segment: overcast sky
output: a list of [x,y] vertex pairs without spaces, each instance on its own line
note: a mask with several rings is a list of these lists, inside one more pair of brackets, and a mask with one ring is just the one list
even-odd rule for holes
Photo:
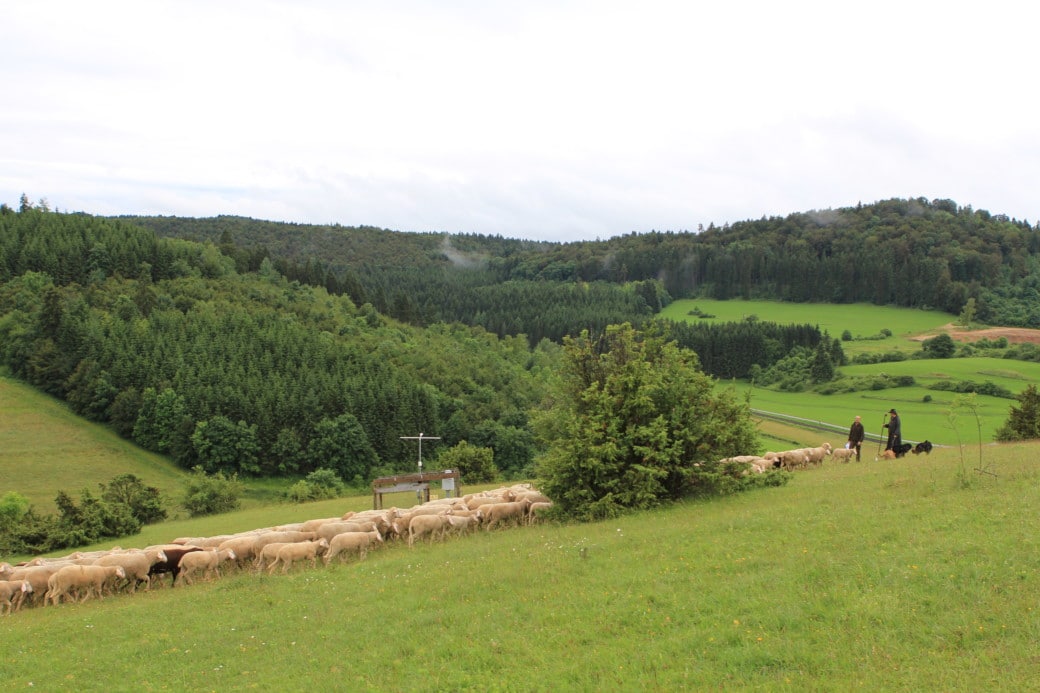
[[677,230],[898,197],[943,198],[1036,223],[1040,218],[1040,124],[1036,69],[1037,7],[1022,2],[845,2],[553,1],[199,1],[0,1],[0,200],[15,208],[23,192],[58,209],[96,214],[237,215],[288,222],[369,225],[404,231],[444,231],[563,241],[607,238],[635,231]]

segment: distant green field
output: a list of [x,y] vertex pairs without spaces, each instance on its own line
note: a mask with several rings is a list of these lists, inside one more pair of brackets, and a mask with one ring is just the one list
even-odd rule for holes
[[[913,376],[918,386],[830,395],[778,392],[739,382],[732,383],[740,393],[750,393],[752,408],[790,415],[847,429],[855,415],[861,415],[869,433],[880,434],[885,412],[894,407],[901,413],[904,439],[918,441],[926,439],[943,444],[978,440],[980,428],[983,442],[991,442],[997,429],[1005,422],[1014,400],[976,395],[978,421],[966,410],[950,419],[955,393],[927,389],[927,385],[943,380],[956,381],[993,382],[1017,394],[1029,384],[1040,380],[1040,364],[994,358],[973,357],[965,359],[909,359],[905,361],[859,366],[843,366],[839,370],[842,375],[857,376],[882,373]],[[860,352],[899,351],[909,354],[921,352],[920,342],[911,338],[934,333],[955,318],[942,312],[859,304],[799,304],[768,301],[718,301],[697,299],[675,301],[662,312],[663,317],[694,322],[704,320],[688,314],[693,308],[717,316],[707,321],[740,321],[753,314],[763,321],[816,325],[838,339],[846,328],[856,337],[879,335],[882,329],[890,330],[893,336],[880,340],[857,339],[841,343],[848,357]]]
[[[661,317],[677,321],[705,322],[724,322],[741,321],[754,314],[759,320],[787,324],[808,324],[817,326],[834,338],[840,338],[846,329],[851,333],[854,341],[842,342],[846,353],[885,351],[918,351],[921,345],[910,338],[932,332],[954,320],[954,316],[940,311],[881,306],[866,303],[840,304],[791,303],[775,301],[763,301],[683,299],[675,301],[660,312]],[[706,319],[690,315],[694,308],[717,317]],[[892,337],[876,340],[865,338],[880,335],[884,328],[892,333]]]
[[[855,415],[860,415],[868,433],[882,435],[887,411],[894,407],[901,415],[903,440],[908,441],[929,440],[937,444],[952,445],[958,442],[977,443],[981,434],[983,443],[992,443],[996,431],[1007,419],[1010,406],[1018,404],[1015,400],[976,395],[979,422],[967,410],[963,411],[951,422],[948,412],[952,409],[954,393],[933,391],[920,387],[913,387],[830,395],[779,392],[761,388],[752,388],[750,384],[738,382],[733,385],[739,393],[751,392],[751,408],[779,413],[837,427],[837,431],[829,435],[820,434],[820,442],[841,443]],[[925,394],[933,397],[930,402],[923,402]]]

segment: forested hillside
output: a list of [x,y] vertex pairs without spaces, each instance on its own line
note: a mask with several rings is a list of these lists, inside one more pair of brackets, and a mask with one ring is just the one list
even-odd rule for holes
[[[419,324],[448,320],[481,325],[500,335],[521,333],[554,339],[574,329],[568,320],[579,312],[590,326],[626,319],[637,322],[674,297],[773,298],[801,302],[870,302],[880,305],[938,308],[956,315],[974,297],[979,321],[1040,328],[1040,227],[945,200],[890,199],[853,207],[790,214],[690,232],[634,233],[600,242],[538,243],[475,235],[405,233],[339,226],[307,227],[229,217],[210,219],[132,218],[165,236],[211,240],[234,254],[241,270],[269,255],[285,276],[350,294],[359,305],[368,302],[396,318]],[[603,283],[597,296],[567,295],[575,282]],[[501,289],[507,281],[538,281],[540,293],[523,294],[531,288]],[[559,312],[551,316],[524,310],[527,298]],[[571,307],[583,299],[581,311]]]
[[510,477],[528,473],[535,451],[525,414],[540,396],[557,347],[547,342],[533,350],[523,337],[499,338],[478,327],[441,324],[422,330],[385,318],[370,306],[358,307],[348,298],[283,278],[267,260],[256,273],[238,273],[234,261],[212,244],[157,238],[153,232],[125,222],[41,209],[0,212],[0,360],[14,375],[68,402],[76,413],[107,424],[149,449],[168,454],[185,468],[256,474],[303,473],[321,467],[332,469],[348,482],[362,482],[377,474],[413,470],[415,445],[399,437],[424,432],[441,436],[444,448],[463,440],[494,449],[497,468]]

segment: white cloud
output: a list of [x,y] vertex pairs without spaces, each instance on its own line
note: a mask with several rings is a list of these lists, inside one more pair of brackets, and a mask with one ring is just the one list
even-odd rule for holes
[[1020,218],[1040,219],[1033,183],[1040,172],[1030,33],[1037,10],[1000,0],[982,6],[886,0],[856,9],[829,2],[562,2],[492,3],[468,2],[80,2],[44,0],[5,8],[5,41],[0,44],[0,123],[6,144],[0,152],[0,200],[15,205],[22,191],[62,208],[101,214],[149,213],[197,216],[233,214],[300,222],[366,224],[406,230],[445,230],[564,240],[601,237],[654,229],[683,229],[898,196],[944,197]]

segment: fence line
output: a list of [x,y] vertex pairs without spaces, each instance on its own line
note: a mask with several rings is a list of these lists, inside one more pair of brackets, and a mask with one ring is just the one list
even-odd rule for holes
[[[832,424],[819,420],[810,419],[774,412],[757,409],[751,409],[752,414],[761,418],[809,429],[838,434],[846,438],[850,426],[841,426]],[[887,437],[865,431],[865,442],[872,442],[876,443],[886,441]],[[914,444],[920,442],[903,438],[903,442]]]

